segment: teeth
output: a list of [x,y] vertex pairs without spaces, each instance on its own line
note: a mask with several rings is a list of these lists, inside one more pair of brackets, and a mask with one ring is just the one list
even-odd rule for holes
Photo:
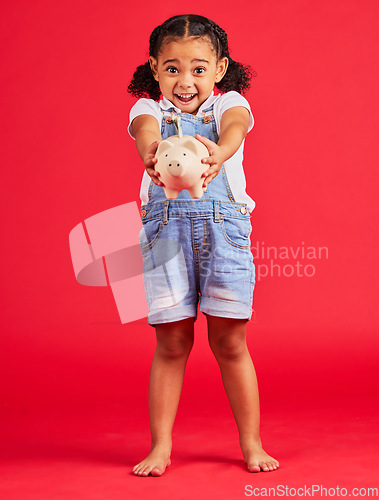
[[197,94],[176,94],[180,97],[187,98],[189,97],[193,97]]

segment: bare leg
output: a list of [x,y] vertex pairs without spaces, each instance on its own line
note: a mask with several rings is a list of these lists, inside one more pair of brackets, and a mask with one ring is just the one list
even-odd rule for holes
[[172,445],[172,431],[181,393],[186,363],[193,345],[194,337],[194,317],[180,321],[156,325],[157,344],[151,367],[149,383],[149,414],[151,437],[151,447],[150,454],[133,468],[135,475],[146,476],[150,474],[154,476],[160,476],[171,462],[170,457]]
[[223,382],[238,429],[240,444],[247,467],[251,472],[268,471],[274,470],[279,466],[279,462],[263,450],[260,435],[260,417],[258,385],[254,366],[246,342],[246,320],[218,317],[206,315],[208,324],[208,336],[210,346],[220,367]]

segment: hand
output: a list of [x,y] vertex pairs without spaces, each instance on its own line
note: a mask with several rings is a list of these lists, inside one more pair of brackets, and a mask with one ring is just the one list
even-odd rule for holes
[[209,164],[210,166],[202,175],[205,179],[203,185],[203,190],[205,190],[207,186],[218,174],[223,164],[226,159],[224,154],[222,148],[212,141],[206,137],[196,134],[196,139],[203,143],[207,148],[210,156],[201,160],[202,163]]
[[158,160],[155,156],[158,147],[161,141],[156,141],[148,147],[143,160],[145,168],[148,174],[156,185],[164,187],[164,183],[159,180],[160,173],[155,170],[154,166]]

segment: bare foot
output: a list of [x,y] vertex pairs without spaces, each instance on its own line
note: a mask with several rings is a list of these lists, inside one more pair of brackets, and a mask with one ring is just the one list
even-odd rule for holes
[[267,454],[263,449],[261,443],[249,441],[245,443],[240,443],[244,458],[244,460],[247,465],[248,470],[251,472],[270,471],[276,470],[279,466],[279,462],[275,459]]
[[165,471],[166,467],[171,464],[170,455],[171,449],[167,447],[162,447],[156,446],[145,459],[132,468],[135,475],[144,476],[161,476]]

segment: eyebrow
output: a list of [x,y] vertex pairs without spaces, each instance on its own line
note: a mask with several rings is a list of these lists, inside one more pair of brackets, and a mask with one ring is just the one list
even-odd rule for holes
[[[169,63],[176,63],[180,62],[176,59],[166,59],[168,60],[164,61],[163,65]],[[204,62],[209,64],[209,61],[204,59],[193,59],[191,62],[191,63],[196,62]]]

